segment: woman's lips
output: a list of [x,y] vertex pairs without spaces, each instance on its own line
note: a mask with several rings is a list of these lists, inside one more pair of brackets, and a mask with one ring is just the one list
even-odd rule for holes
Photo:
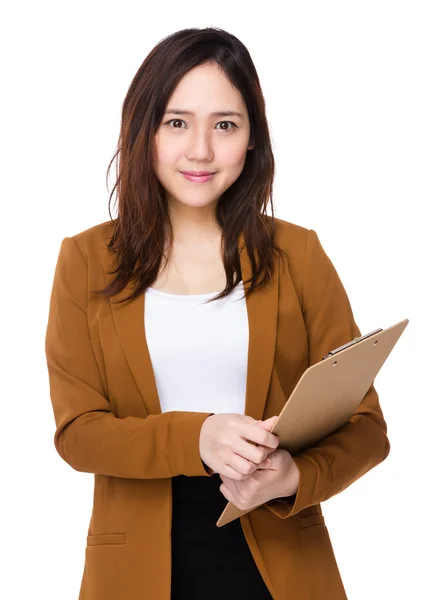
[[190,181],[195,182],[202,183],[208,181],[214,177],[215,173],[207,175],[199,176],[189,174],[185,173],[182,172],[183,176]]

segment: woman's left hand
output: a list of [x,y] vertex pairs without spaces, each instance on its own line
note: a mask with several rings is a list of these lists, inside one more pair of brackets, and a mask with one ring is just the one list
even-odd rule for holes
[[300,473],[290,453],[283,449],[275,449],[268,457],[271,461],[271,466],[264,468],[258,468],[251,476],[241,480],[235,480],[220,474],[220,478],[223,482],[219,489],[226,499],[234,504],[241,510],[249,510],[276,498],[289,496],[296,493],[299,481]]

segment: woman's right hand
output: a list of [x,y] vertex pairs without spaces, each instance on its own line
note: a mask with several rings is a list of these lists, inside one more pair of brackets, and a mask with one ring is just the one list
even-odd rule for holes
[[259,468],[263,468],[268,455],[276,449],[279,443],[279,438],[262,427],[258,421],[249,416],[236,413],[223,413],[209,416],[202,425],[199,438],[199,450],[202,460],[213,472],[220,473],[233,479],[244,480]]

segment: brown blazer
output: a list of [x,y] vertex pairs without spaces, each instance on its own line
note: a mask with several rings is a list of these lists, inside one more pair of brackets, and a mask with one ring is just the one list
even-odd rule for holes
[[[79,599],[84,600],[169,600],[171,559],[171,478],[179,474],[208,477],[199,453],[198,443],[201,424],[211,413],[176,411],[162,413],[144,330],[144,295],[118,306],[114,303],[133,290],[132,283],[112,300],[87,294],[111,281],[112,262],[105,244],[112,232],[111,220],[62,240],[53,283],[45,343],[52,404],[56,423],[54,442],[60,456],[77,471],[93,473],[95,481],[92,514],[86,537],[85,564]],[[390,447],[376,389],[371,387],[351,420],[318,445],[293,457],[302,475],[297,494],[290,498],[273,500],[240,517],[244,535],[259,570],[275,600],[345,600],[346,596],[320,504],[343,490],[387,457]],[[303,372],[330,351],[362,333],[356,325],[346,292],[315,231],[276,218],[276,243],[287,251],[289,258],[276,269],[272,282],[247,300],[250,333],[245,414],[259,420],[278,415]],[[250,265],[241,235],[239,243],[243,282],[250,278]]]

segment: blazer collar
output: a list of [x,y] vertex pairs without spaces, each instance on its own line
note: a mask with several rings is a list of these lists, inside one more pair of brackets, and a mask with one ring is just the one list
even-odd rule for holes
[[[254,292],[246,301],[249,326],[249,337],[246,394],[245,414],[257,420],[263,419],[264,411],[273,367],[275,350],[278,306],[279,270],[276,264],[273,276],[267,286]],[[151,359],[146,339],[144,318],[145,294],[141,294],[135,299],[120,304],[116,304],[135,290],[135,282],[129,282],[121,292],[110,299],[111,308],[117,333],[125,356],[145,406],[150,415],[162,413]],[[238,244],[244,290],[246,290],[246,282],[251,276],[251,265],[244,243],[244,235],[241,234]],[[103,268],[106,284],[110,283],[113,276],[108,273],[112,270],[111,254],[105,246],[104,253]]]

